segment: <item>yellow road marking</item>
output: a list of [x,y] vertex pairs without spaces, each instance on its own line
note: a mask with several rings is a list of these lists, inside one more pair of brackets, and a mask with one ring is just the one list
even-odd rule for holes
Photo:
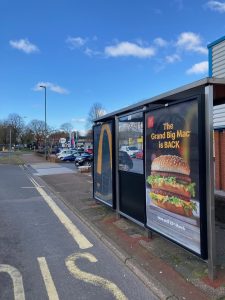
[[118,300],[124,300],[128,299],[126,297],[120,289],[112,282],[99,276],[88,273],[81,270],[77,267],[75,263],[77,259],[81,258],[86,259],[93,263],[98,261],[97,260],[92,254],[88,253],[74,253],[66,258],[65,263],[68,269],[73,276],[78,279],[82,280],[87,283],[90,283],[96,286],[100,286],[113,294],[114,298]]
[[89,241],[80,231],[65,214],[58,206],[48,194],[39,185],[34,179],[30,177],[30,180],[34,185],[39,193],[55,214],[68,231],[79,246],[80,249],[87,249],[92,247],[94,245],[89,242]]
[[25,297],[23,283],[22,276],[18,269],[9,265],[3,264],[1,264],[0,267],[0,272],[8,273],[11,278],[13,283],[14,299],[17,300],[25,300]]
[[45,257],[38,257],[37,259],[39,264],[42,275],[47,292],[49,300],[59,300],[58,294],[55,286],[51,275],[46,261]]
[[[36,187],[35,186],[32,186],[28,187],[20,187],[23,189],[36,189]],[[43,188],[45,186],[39,186]]]

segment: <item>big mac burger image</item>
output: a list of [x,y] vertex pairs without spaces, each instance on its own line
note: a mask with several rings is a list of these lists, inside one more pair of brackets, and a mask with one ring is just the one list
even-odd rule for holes
[[175,155],[161,155],[153,160],[151,167],[151,175],[147,177],[147,182],[151,185],[151,189],[150,194],[152,201],[155,205],[173,213],[189,217],[193,217],[193,211],[197,211],[196,203],[191,201],[191,197],[195,197],[195,183],[191,183],[190,172],[190,167],[184,159]]

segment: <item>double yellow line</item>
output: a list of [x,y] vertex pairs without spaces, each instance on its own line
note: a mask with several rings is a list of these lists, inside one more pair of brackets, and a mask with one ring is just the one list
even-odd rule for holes
[[78,245],[80,249],[87,249],[93,247],[93,244],[89,242],[89,241],[80,231],[71,221],[59,207],[53,200],[37,182],[31,177],[29,177],[29,179],[33,184],[36,188],[36,189],[51,209],[70,234],[74,240]]

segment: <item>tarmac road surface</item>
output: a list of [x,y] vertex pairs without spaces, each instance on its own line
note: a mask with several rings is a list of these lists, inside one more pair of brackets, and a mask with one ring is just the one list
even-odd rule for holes
[[157,299],[147,287],[127,268],[114,255],[57,197],[45,186],[43,181],[37,176],[33,176],[25,171],[22,166],[6,165],[0,165],[0,239],[1,243],[0,252],[0,299],[14,299],[18,300],[29,299],[53,300],[62,299],[141,299]]

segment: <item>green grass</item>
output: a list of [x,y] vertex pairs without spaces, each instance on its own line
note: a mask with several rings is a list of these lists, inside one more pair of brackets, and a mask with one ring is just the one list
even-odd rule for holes
[[0,156],[0,164],[17,164],[15,165],[23,164],[24,162],[22,158],[21,152],[17,151],[19,152],[7,153],[5,153],[4,156]]

